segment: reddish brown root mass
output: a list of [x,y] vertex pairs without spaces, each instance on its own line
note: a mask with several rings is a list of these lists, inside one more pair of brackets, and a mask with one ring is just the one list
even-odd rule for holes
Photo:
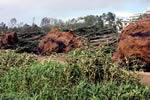
[[0,43],[0,47],[7,45],[5,46],[10,45],[11,45],[18,42],[18,37],[16,32],[12,32],[14,33],[11,33],[7,34],[9,33],[3,34],[2,34]]
[[119,43],[118,44],[117,52],[115,53],[114,54],[112,60],[118,62],[123,62],[124,59],[130,57],[128,56],[133,56],[140,58],[142,62],[149,62],[150,60],[150,18],[148,19],[146,19],[138,21],[127,26],[121,33],[118,40]]
[[38,52],[41,54],[48,54],[54,52],[61,53],[65,53],[75,48],[78,48],[79,47],[80,37],[76,35],[71,32],[65,32],[55,31],[51,31],[53,32],[49,32],[42,40],[39,44],[38,48]]

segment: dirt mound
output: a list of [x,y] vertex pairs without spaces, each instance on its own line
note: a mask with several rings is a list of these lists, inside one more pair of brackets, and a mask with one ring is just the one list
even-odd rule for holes
[[49,33],[48,33],[39,44],[38,48],[38,52],[41,54],[48,54],[54,52],[61,53],[65,53],[75,48],[78,48],[80,40],[80,37],[76,35],[71,32],[63,32],[57,31],[53,31]]
[[116,53],[114,53],[112,60],[115,61],[123,63],[126,57],[127,59],[130,56],[137,58],[138,58],[139,61],[145,64],[149,62],[150,62],[150,18],[148,19],[146,19],[138,21],[127,26],[122,32],[119,37],[118,42],[119,42],[118,44],[118,48]]
[[2,34],[1,40],[0,43],[0,47],[6,45],[11,45],[18,42],[18,37],[16,32],[15,32],[8,34],[9,33],[6,34]]

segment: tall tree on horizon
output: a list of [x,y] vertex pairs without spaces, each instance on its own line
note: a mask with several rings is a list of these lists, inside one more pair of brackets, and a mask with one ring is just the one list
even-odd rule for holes
[[16,18],[12,18],[10,21],[10,27],[12,28],[16,27],[17,23],[17,19]]
[[42,18],[40,26],[42,27],[46,27],[46,26],[50,25],[50,19],[46,17],[45,17],[43,18]]

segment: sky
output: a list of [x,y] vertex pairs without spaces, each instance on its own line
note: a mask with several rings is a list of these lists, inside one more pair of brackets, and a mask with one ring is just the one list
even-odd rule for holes
[[4,22],[7,23],[9,22],[11,18],[16,18],[18,22],[22,22],[30,24],[33,22],[33,18],[35,17],[35,23],[38,25],[43,17],[55,18],[59,18],[65,20],[67,20],[71,18],[76,18],[81,16],[92,15],[101,15],[99,14],[110,12],[108,11],[115,13],[117,16],[122,17],[126,17],[132,15],[132,14],[141,13],[145,10],[150,7],[150,0],[0,0],[0,22]]

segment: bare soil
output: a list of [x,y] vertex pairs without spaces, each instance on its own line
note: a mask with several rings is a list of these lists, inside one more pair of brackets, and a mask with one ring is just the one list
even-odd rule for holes
[[138,75],[140,79],[140,82],[144,84],[145,85],[150,86],[150,72],[138,72]]

